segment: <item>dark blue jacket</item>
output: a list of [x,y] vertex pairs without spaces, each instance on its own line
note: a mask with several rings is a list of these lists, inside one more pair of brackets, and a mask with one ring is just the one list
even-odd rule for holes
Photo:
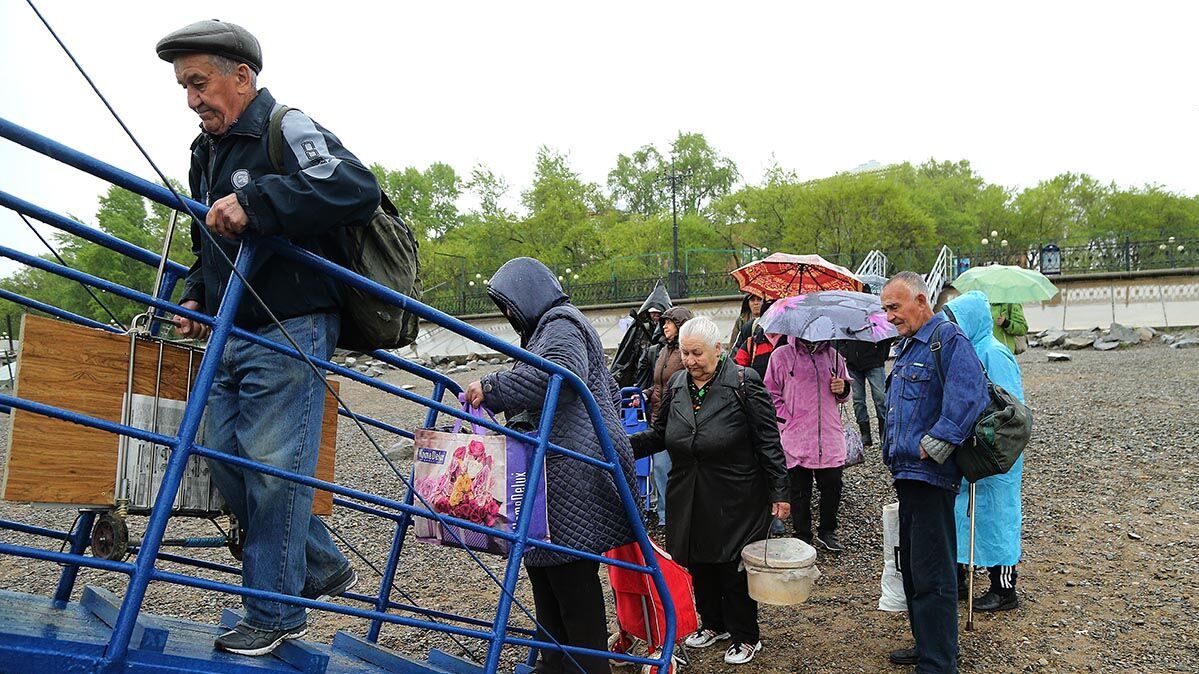
[[[956,493],[962,476],[952,457],[940,465],[932,459],[921,459],[919,444],[925,434],[959,446],[972,430],[974,423],[987,404],[986,377],[970,341],[957,327],[938,312],[916,334],[902,341],[887,391],[887,415],[882,455],[895,480],[909,479],[925,482]],[[940,380],[929,344],[934,332],[943,323],[939,336],[945,381]]]
[[[193,144],[189,180],[192,197],[208,205],[233,192],[249,216],[248,235],[278,235],[298,246],[337,261],[349,259],[349,238],[343,227],[365,225],[380,202],[380,191],[374,175],[329,132],[296,109],[284,115],[282,129],[285,142],[283,174],[276,174],[267,151],[267,132],[270,117],[277,104],[267,89],[261,89],[232,127],[221,137],[202,132]],[[343,300],[343,289],[337,282],[316,273],[310,268],[275,255],[260,246],[247,278],[279,320],[319,312],[339,313]],[[197,258],[186,280],[183,300],[197,300],[205,312],[215,313],[232,272],[208,236],[199,230],[203,223],[191,223],[192,249]],[[252,328],[268,323],[270,318],[248,294],[241,303],[235,319],[237,326]],[[235,260],[240,241],[212,235],[230,260]]]
[[[632,456],[629,441],[618,416],[619,391],[605,361],[600,338],[585,316],[571,304],[551,271],[535,259],[519,258],[507,262],[491,277],[488,294],[507,313],[525,349],[578,375],[595,397],[604,421],[600,433],[606,433],[615,448],[626,483],[632,484]],[[593,553],[602,553],[631,541],[634,535],[611,473],[597,467],[547,451],[546,466],[549,529],[552,542]],[[539,423],[550,375],[544,371],[519,362],[511,370],[483,377],[484,405],[494,411],[509,414],[528,413],[533,424]],[[595,429],[581,399],[568,387],[563,385],[549,438],[555,444],[597,459],[605,459]],[[574,556],[529,547],[524,560],[528,566],[551,566],[576,561]]]

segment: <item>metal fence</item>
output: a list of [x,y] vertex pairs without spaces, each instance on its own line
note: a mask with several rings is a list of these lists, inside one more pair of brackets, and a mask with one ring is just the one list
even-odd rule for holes
[[[953,272],[959,273],[971,267],[992,264],[1006,264],[1041,270],[1052,274],[1056,254],[1057,272],[1063,275],[1160,270],[1178,268],[1199,267],[1199,239],[1170,238],[1140,241],[1124,240],[1103,240],[1059,247],[1052,244],[1016,244],[955,251]],[[584,283],[564,282],[564,288],[577,306],[642,301],[658,282],[667,283],[667,274],[659,276],[631,278],[614,277],[604,281]],[[684,297],[708,297],[737,294],[738,287],[729,274],[737,260],[730,255],[729,268],[720,272],[701,267],[684,275]],[[472,288],[467,292],[456,290],[427,294],[423,301],[452,315],[494,312],[496,308],[486,295],[485,288]],[[931,268],[944,247],[933,249],[909,249],[882,251],[891,272],[910,270],[924,274]],[[824,255],[831,262],[853,270],[869,258],[873,251]]]

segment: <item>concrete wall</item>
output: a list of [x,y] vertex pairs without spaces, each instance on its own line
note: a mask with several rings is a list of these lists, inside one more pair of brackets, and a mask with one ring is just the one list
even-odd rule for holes
[[1119,275],[1108,278],[1076,277],[1056,283],[1062,292],[1052,301],[1025,305],[1024,310],[1031,330],[1036,331],[1048,328],[1071,329],[1087,329],[1107,326],[1114,322],[1132,326],[1175,327],[1199,325],[1199,271],[1184,269],[1184,273],[1169,275]]
[[[1199,269],[1164,272],[1061,277],[1054,280],[1061,291],[1053,301],[1023,305],[1031,332],[1051,328],[1084,330],[1116,322],[1131,326],[1174,327],[1199,325]],[[414,352],[411,348],[403,350],[403,356],[435,356],[489,353],[486,349],[442,328],[424,324]],[[582,309],[595,327],[607,349],[615,350],[623,334],[618,322],[641,303],[630,305],[609,305]],[[722,334],[728,335],[740,310],[741,297],[688,299],[680,303],[699,315],[708,316],[721,327]],[[463,317],[471,325],[513,344],[518,344],[518,338],[505,318],[497,314]],[[946,302],[955,292],[947,288],[941,299]]]

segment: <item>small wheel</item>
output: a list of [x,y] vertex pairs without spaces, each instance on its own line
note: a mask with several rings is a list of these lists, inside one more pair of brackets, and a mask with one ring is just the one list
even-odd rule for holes
[[243,557],[245,540],[245,531],[237,520],[230,513],[229,517],[230,523],[230,528],[227,545],[231,554],[236,560],[243,561]]
[[125,519],[107,511],[97,519],[92,532],[91,541],[92,553],[94,557],[115,561],[123,560],[127,552],[129,541],[128,528]]

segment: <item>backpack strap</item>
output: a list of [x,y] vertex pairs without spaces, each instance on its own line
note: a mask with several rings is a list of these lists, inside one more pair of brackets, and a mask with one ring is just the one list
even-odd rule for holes
[[745,381],[746,377],[745,373],[746,367],[733,363],[736,368],[738,383],[735,394],[744,409],[748,410],[748,397],[745,391]]
[[[285,105],[279,105],[272,113],[269,121],[267,133],[268,139],[268,155],[275,174],[284,174],[284,153],[285,141],[283,135],[282,125],[284,116],[293,109]],[[379,207],[388,215],[399,218],[399,211],[381,188],[381,201]]]
[[284,173],[284,142],[282,126],[284,116],[292,109],[285,105],[279,105],[272,113],[269,121],[267,133],[268,139],[268,156],[275,173],[280,174]]
[[[929,348],[933,355],[935,367],[943,387],[945,382],[945,377],[940,354],[942,343],[938,337],[941,329],[946,325],[951,323],[956,324],[953,320],[947,320],[935,328],[931,339],[929,343]],[[984,364],[980,361],[980,366],[983,371],[985,379],[989,382],[989,375]]]

